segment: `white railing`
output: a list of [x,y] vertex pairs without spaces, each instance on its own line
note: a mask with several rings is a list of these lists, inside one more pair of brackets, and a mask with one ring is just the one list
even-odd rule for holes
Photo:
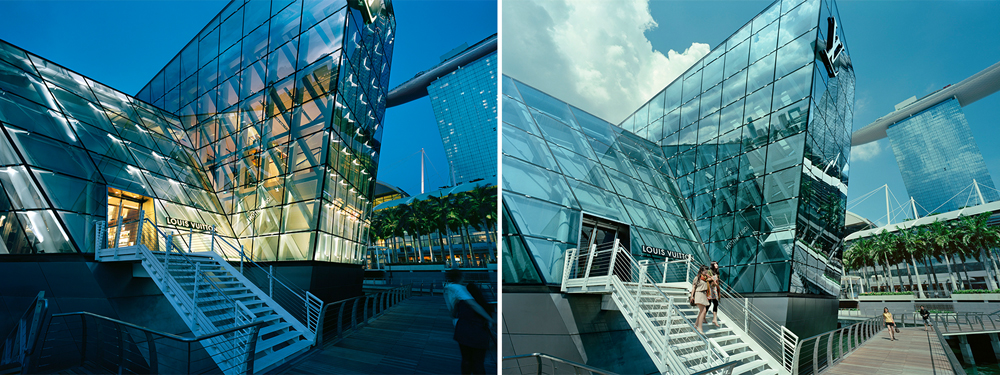
[[[793,357],[795,353],[795,349],[799,342],[799,337],[784,326],[777,323],[752,304],[749,298],[742,296],[726,283],[720,282],[720,302],[719,307],[722,313],[728,317],[734,328],[749,336],[756,343],[760,345],[769,356],[787,372],[791,372],[794,366]],[[693,263],[690,259],[658,263],[663,266],[662,273],[662,279],[664,283],[679,282],[690,283],[697,275],[699,266]]]
[[646,349],[654,357],[654,361],[661,371],[673,374],[689,374],[725,363],[729,357],[717,343],[698,331],[673,301],[673,297],[667,295],[654,280],[658,280],[660,275],[652,275],[649,261],[638,262],[616,241],[612,243],[591,246],[587,251],[578,254],[575,248],[567,251],[562,290],[572,288],[608,292],[619,307]]
[[[183,255],[189,253],[212,252],[231,262],[239,262],[239,273],[276,302],[294,318],[306,327],[313,338],[316,334],[323,302],[320,298],[296,286],[288,280],[276,274],[271,265],[266,268],[255,262],[244,251],[243,247],[234,245],[235,241],[218,235],[213,226],[210,232],[195,232],[192,228],[186,233],[166,234],[149,219],[125,221],[119,216],[116,227],[106,228],[106,222],[100,221],[95,224],[97,236],[95,246],[99,252],[104,244],[107,249],[115,249],[114,253],[117,258],[117,249],[128,246],[142,244],[152,251],[168,251],[165,264],[169,264],[171,250]],[[144,212],[140,210],[138,218],[144,218]]]

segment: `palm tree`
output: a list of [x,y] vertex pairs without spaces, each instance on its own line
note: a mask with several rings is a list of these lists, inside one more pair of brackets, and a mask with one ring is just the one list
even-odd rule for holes
[[952,233],[949,227],[940,221],[936,221],[927,226],[929,238],[933,248],[932,256],[939,260],[943,259],[947,267],[950,280],[952,284],[953,290],[959,290],[949,259]]
[[891,239],[888,237],[892,235],[888,231],[883,229],[882,231],[874,236],[872,247],[872,254],[875,259],[875,263],[883,262],[882,265],[890,291],[895,291],[895,287],[891,278],[891,270],[889,267],[889,261],[888,259],[892,250]]
[[996,247],[997,242],[997,238],[993,235],[994,231],[987,226],[987,222],[989,218],[989,212],[978,216],[968,216],[961,219],[957,224],[957,231],[960,235],[960,241],[963,245],[964,252],[966,256],[970,256],[978,260],[983,265],[987,275],[986,278],[989,290],[993,290],[997,289],[997,284],[994,278],[997,273],[995,269],[987,263],[984,249]]
[[917,276],[917,286],[920,299],[921,298],[926,298],[920,278],[919,270],[917,266],[916,259],[917,256],[923,254],[925,251],[926,244],[917,227],[914,227],[900,233],[904,239],[906,246],[904,250],[906,254],[910,259],[913,269]]
[[495,261],[494,244],[491,238],[491,233],[496,233],[497,213],[497,187],[480,185],[471,190],[466,193],[470,196],[473,207],[474,217],[473,226],[478,230],[485,230],[486,232],[488,255],[488,259]]

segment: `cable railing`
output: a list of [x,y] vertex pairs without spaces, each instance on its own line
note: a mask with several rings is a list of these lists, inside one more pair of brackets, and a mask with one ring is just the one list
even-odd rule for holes
[[882,316],[877,316],[844,328],[834,330],[816,335],[799,341],[795,348],[793,362],[797,365],[792,368],[792,375],[818,374],[830,368],[870,339],[878,334],[885,328]]
[[44,298],[44,291],[40,291],[29,305],[5,340],[0,345],[0,366],[17,364],[23,369],[30,368],[31,355],[33,351],[48,308],[48,300]]
[[351,298],[324,305],[320,314],[319,329],[316,340],[317,345],[342,339],[345,334],[365,325],[373,319],[382,315],[390,308],[412,296],[412,285],[408,284],[399,287],[373,294]]
[[[37,355],[39,360],[29,373],[54,373],[79,368],[95,373],[140,374],[161,373],[165,374],[176,373],[199,374],[209,373],[236,374],[252,374],[255,346],[261,322],[254,322],[196,337],[185,337],[153,330],[129,323],[87,312],[77,312],[52,315]],[[244,342],[248,345],[222,345],[231,342]]]
[[641,332],[646,336],[643,341],[651,353],[659,353],[658,360],[673,373],[684,374],[709,368],[726,361],[729,356],[715,341],[700,333],[674,302],[674,297],[667,295],[655,281],[662,281],[662,275],[656,272],[651,273],[650,261],[637,262],[625,248],[621,247],[617,240],[611,243],[596,244],[578,254],[575,248],[567,252],[564,273],[563,290],[573,287],[579,287],[583,290],[597,290],[610,291],[612,299],[625,311],[623,315],[629,320],[637,334]]
[[526,375],[533,374],[538,375],[561,374],[594,375],[617,375],[616,373],[600,369],[583,364],[542,353],[532,353],[532,354],[509,356],[503,357],[503,362],[502,373],[511,375],[515,374],[522,375]]
[[245,252],[242,244],[237,245],[224,237],[217,235],[214,226],[209,233],[200,233],[190,230],[187,235],[193,252],[214,252],[230,262],[239,262],[238,267],[240,273],[279,304],[289,313],[303,324],[314,336],[317,332],[320,316],[320,311],[324,303],[320,298],[297,286],[289,280],[276,274],[272,265],[264,267],[253,260]]
[[[730,320],[726,323],[748,335],[755,343],[759,344],[772,359],[783,367],[785,371],[792,371],[794,350],[798,342],[798,336],[784,326],[777,323],[750,302],[749,298],[742,296],[729,285],[720,281],[719,286],[719,307],[722,313]],[[659,268],[655,273],[661,274],[663,283],[675,283],[684,282],[689,283],[697,277],[699,267],[690,258],[682,260],[676,260],[655,264]]]
[[[228,239],[217,234],[213,226],[209,232],[197,232],[192,228],[185,232],[167,234],[151,220],[147,219],[128,221],[118,218],[118,225],[109,228],[105,231],[100,229],[103,222],[97,222],[99,236],[107,232],[108,241],[100,240],[95,243],[107,243],[109,249],[142,244],[152,251],[166,251],[165,264],[170,263],[174,249],[193,267],[197,266],[187,258],[187,253],[212,252],[233,263],[238,262],[239,273],[266,294],[309,330],[312,335],[316,334],[320,316],[320,311],[324,303],[321,299],[299,287],[283,277],[276,275],[272,264],[265,268],[251,259],[244,251],[242,245],[237,246]],[[144,218],[144,212],[139,210],[139,218]],[[215,289],[220,289],[208,278]],[[122,238],[130,239],[125,242]]]

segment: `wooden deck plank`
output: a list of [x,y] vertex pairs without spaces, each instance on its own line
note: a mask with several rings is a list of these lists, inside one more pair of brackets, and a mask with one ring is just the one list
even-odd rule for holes
[[[427,374],[459,373],[461,356],[458,345],[452,338],[454,332],[450,315],[441,296],[410,297],[368,325],[359,329],[337,343],[318,348],[279,372],[285,374]],[[487,373],[497,373],[495,345],[487,356],[486,365]]]
[[951,349],[943,347],[932,331],[925,331],[923,327],[913,328],[901,328],[901,332],[896,334],[897,341],[890,341],[888,331],[883,331],[868,341],[840,362],[823,372],[824,375],[849,375],[858,374],[881,375],[909,374],[918,375],[954,375],[945,351]]

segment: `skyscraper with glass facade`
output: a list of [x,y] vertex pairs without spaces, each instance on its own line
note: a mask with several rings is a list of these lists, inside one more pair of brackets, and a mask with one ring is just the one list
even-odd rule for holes
[[[579,296],[554,297],[560,293],[552,288],[559,284],[566,251],[614,238],[626,243],[634,257],[657,258],[641,252],[644,247],[660,248],[691,255],[697,262],[719,261],[724,281],[749,297],[776,322],[804,337],[835,327],[841,268],[838,260],[845,217],[854,98],[854,71],[835,2],[822,0],[777,0],[618,125],[607,127],[607,123],[509,78],[503,78],[503,196],[505,305],[532,306],[504,311],[509,344],[523,352],[544,350],[529,343],[545,341],[556,350],[576,351],[590,364],[618,364],[631,350],[608,350],[607,337],[620,337],[623,345],[638,348],[622,319],[595,314],[596,302]],[[517,320],[547,314],[574,316],[570,319],[553,318],[545,326]]]
[[497,145],[496,121],[497,115],[496,97],[497,68],[495,52],[457,69],[431,83],[427,89],[435,115],[454,183],[495,177],[497,173],[496,149]]
[[[950,212],[966,206],[980,203],[977,196],[971,203],[966,199],[978,193],[969,188],[974,182],[988,188],[978,189],[984,201],[991,202],[1000,199],[984,160],[976,144],[958,99],[952,97],[892,125],[886,129],[908,193],[919,206],[915,205],[918,214],[923,217],[933,213]],[[957,197],[964,190],[967,194]]]

